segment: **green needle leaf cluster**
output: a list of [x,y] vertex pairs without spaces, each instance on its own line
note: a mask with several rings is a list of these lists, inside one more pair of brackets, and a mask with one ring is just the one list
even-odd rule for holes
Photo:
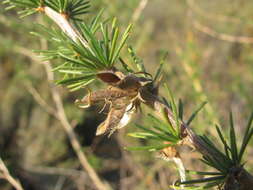
[[69,18],[73,20],[80,21],[82,21],[79,17],[83,15],[84,14],[88,13],[88,9],[90,6],[89,1],[85,0],[5,0],[4,3],[9,4],[9,8],[8,6],[7,9],[17,8],[21,8],[25,10],[20,11],[19,14],[23,17],[30,15],[39,11],[39,8],[42,8],[46,6],[49,7],[58,12],[64,14]]
[[76,34],[82,38],[82,40],[78,39],[73,39],[59,29],[44,27],[46,26],[37,25],[42,31],[32,33],[41,37],[46,37],[49,42],[53,43],[53,47],[56,47],[48,50],[38,51],[45,60],[57,59],[61,60],[61,64],[57,65],[53,70],[63,74],[62,80],[57,81],[57,84],[67,85],[67,87],[74,91],[86,86],[96,79],[96,74],[100,71],[113,69],[115,64],[119,59],[121,51],[129,37],[132,25],[128,26],[121,36],[116,18],[107,21],[102,20],[102,11],[97,14],[93,20],[89,23],[79,19],[78,16],[83,15],[89,7],[89,1],[79,0],[7,0],[3,3],[8,3],[10,8],[14,8],[16,7],[24,9],[21,13],[22,16],[26,16],[38,11],[38,8],[48,7],[59,13],[64,15],[70,24],[68,27],[72,27]]
[[[225,137],[219,126],[216,126],[216,130],[220,140],[223,146],[223,150],[215,145],[207,136],[201,136],[201,138],[205,144],[208,150],[211,150],[212,156],[205,155],[201,161],[205,164],[218,171],[219,172],[209,172],[189,171],[188,174],[195,174],[205,176],[212,176],[203,178],[192,180],[185,181],[177,184],[190,185],[189,189],[205,189],[210,188],[216,186],[222,186],[225,182],[233,168],[243,168],[244,164],[242,160],[246,148],[253,134],[253,128],[252,124],[253,118],[253,112],[249,119],[240,149],[238,149],[238,144],[236,140],[235,133],[233,118],[232,113],[230,113],[230,120],[229,141]],[[194,186],[200,183],[206,183],[205,185],[199,186]]]
[[[135,126],[145,132],[139,132],[129,133],[128,135],[135,138],[145,139],[149,139],[155,141],[155,145],[148,146],[134,147],[129,147],[126,149],[131,150],[144,150],[155,151],[163,149],[163,148],[175,145],[181,140],[182,140],[179,136],[178,131],[174,129],[174,128],[170,123],[157,118],[154,116],[150,114],[148,114],[147,119],[149,126],[145,126],[137,124]],[[167,143],[165,145],[164,141],[165,142]]]
[[[140,129],[145,132],[139,132],[129,133],[128,135],[135,138],[145,139],[149,139],[154,140],[154,141],[156,145],[149,146],[135,147],[129,147],[126,149],[131,150],[149,150],[151,151],[160,150],[166,147],[171,146],[177,145],[183,138],[181,134],[181,122],[183,119],[183,104],[181,100],[179,101],[178,106],[175,102],[175,100],[172,93],[166,85],[167,90],[169,93],[169,101],[168,103],[165,99],[165,104],[171,108],[173,115],[176,120],[176,124],[175,126],[167,119],[167,115],[165,113],[164,117],[166,118],[164,121],[155,117],[154,115],[148,114],[147,119],[149,125],[147,126],[136,124],[136,127]],[[199,112],[204,106],[207,103],[205,102],[200,105],[200,107],[195,110],[192,114],[187,122],[188,123],[190,124]],[[159,66],[157,73],[155,78],[157,78],[160,73],[160,68]]]
[[[119,58],[120,53],[126,41],[129,36],[131,25],[128,27],[120,39],[119,30],[116,23],[116,19],[112,21],[112,30],[110,31],[108,30],[110,22],[104,23],[100,21],[101,14],[97,15],[90,24],[82,23],[76,23],[77,28],[81,35],[87,42],[88,46],[84,46],[80,41],[76,42],[71,39],[66,35],[60,31],[54,30],[50,30],[50,32],[47,32],[50,40],[56,42],[56,49],[52,49],[47,51],[40,51],[41,55],[44,59],[51,59],[60,58],[64,62],[53,69],[58,72],[65,74],[63,79],[57,82],[60,84],[65,84],[72,90],[77,90],[85,86],[91,82],[96,79],[96,75],[98,71],[104,70],[108,70],[112,69]],[[48,28],[43,28],[44,32],[48,31]],[[101,38],[100,40],[99,35]]]

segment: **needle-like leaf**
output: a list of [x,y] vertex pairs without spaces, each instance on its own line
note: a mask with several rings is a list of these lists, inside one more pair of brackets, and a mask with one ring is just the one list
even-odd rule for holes
[[187,122],[187,125],[190,125],[191,123],[199,112],[207,103],[208,102],[204,102],[198,107],[200,108],[198,108],[194,111],[190,117]]
[[238,152],[237,148],[236,139],[234,125],[232,112],[230,112],[230,118],[229,116],[230,122],[230,143],[232,158],[235,164],[237,164],[239,160],[238,159]]
[[240,149],[238,161],[241,162],[242,160],[243,155],[247,146],[249,142],[252,137],[253,133],[253,129],[252,125],[253,119],[253,111],[249,119],[248,124],[247,124],[245,133],[243,139],[242,144]]

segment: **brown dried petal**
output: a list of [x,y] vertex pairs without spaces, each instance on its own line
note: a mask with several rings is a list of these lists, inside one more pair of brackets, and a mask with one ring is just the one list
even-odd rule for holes
[[141,86],[141,82],[140,84],[139,78],[134,75],[131,74],[131,75],[126,76],[125,78],[121,80],[117,86],[119,88],[125,90],[138,90]]
[[161,154],[166,157],[169,158],[179,157],[179,154],[175,146],[169,146],[171,147],[167,147],[161,150]]
[[[76,103],[80,106],[90,105],[94,103],[99,103],[104,101],[108,101],[111,102],[115,100],[116,99],[125,97],[130,96],[129,92],[125,91],[112,87],[108,88],[110,89],[101,90],[93,92],[92,92],[88,94],[83,98],[81,100],[77,100]],[[131,97],[133,96],[135,95],[131,95]]]
[[107,71],[102,71],[97,74],[97,77],[101,80],[106,83],[113,84],[115,84],[121,80],[120,76],[118,76],[116,72],[109,70]]
[[133,112],[129,111],[128,108],[131,107],[132,103],[129,103],[129,101],[124,101],[123,99],[119,99],[113,102],[112,103],[110,110],[105,121],[100,124],[97,130],[96,135],[100,135],[105,133],[110,132],[111,135],[116,129],[124,127],[129,121],[130,119],[130,117]]

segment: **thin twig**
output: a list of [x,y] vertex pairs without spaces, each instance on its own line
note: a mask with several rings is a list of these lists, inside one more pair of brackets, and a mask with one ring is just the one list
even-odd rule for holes
[[[55,103],[58,117],[69,139],[74,150],[77,155],[80,162],[82,166],[92,180],[97,189],[101,190],[105,190],[108,189],[108,185],[105,185],[100,179],[95,171],[91,166],[88,161],[84,153],[76,135],[74,132],[72,127],[66,116],[61,97],[57,87],[55,86],[54,81],[54,74],[53,74],[51,65],[49,61],[48,61],[43,64],[47,75],[48,82],[50,83],[51,88],[51,92],[54,103]],[[44,40],[44,44],[42,40],[42,49],[47,49],[47,45],[45,41]]]
[[[242,43],[249,44],[253,43],[253,37],[243,36],[239,36],[231,35],[223,33],[218,32],[211,28],[207,26],[202,24],[196,20],[193,20],[193,25],[197,30],[210,36],[221,40],[236,43]],[[238,18],[230,17],[223,15],[216,15],[208,13],[207,12],[202,10],[195,2],[195,0],[188,0],[186,1],[188,6],[191,10],[208,19],[212,19],[216,21],[220,21],[236,23],[237,24],[242,22],[241,19]]]
[[33,61],[37,63],[38,64],[42,64],[41,60],[39,58],[34,52],[29,49],[22,47],[21,47],[17,45],[16,45],[14,46],[13,47],[13,51],[14,51],[25,56],[26,56],[32,60],[30,61]]
[[[180,177],[180,181],[183,182],[181,181],[186,181],[186,171],[183,163],[181,158],[177,157],[173,157],[175,158],[172,158],[176,166]],[[184,185],[180,185],[180,186],[182,190],[184,189]]]
[[141,14],[145,8],[148,2],[148,0],[141,0],[138,6],[135,10],[133,14],[131,19],[132,23],[136,23],[139,18]]
[[33,97],[36,102],[49,114],[53,116],[57,119],[59,120],[59,118],[57,114],[55,109],[48,105],[46,101],[43,99],[39,93],[31,84],[27,83],[26,82],[25,86],[27,90]]
[[189,8],[196,13],[205,18],[212,20],[224,22],[238,23],[242,22],[242,20],[238,18],[234,17],[229,17],[229,16],[213,14],[199,7],[195,1],[196,0],[187,0],[186,2]]
[[1,158],[0,159],[0,170],[1,178],[5,179],[6,180],[17,190],[24,190],[22,186],[19,181],[12,177],[11,174],[10,174],[8,169]]
[[56,175],[69,176],[87,176],[87,173],[81,170],[65,168],[51,167],[41,166],[37,166],[25,165],[24,169],[28,170],[27,171],[45,174]]
[[239,36],[235,36],[222,33],[220,33],[210,28],[209,27],[199,23],[200,22],[196,21],[197,20],[193,21],[193,26],[198,30],[208,35],[221,40],[236,43],[234,42],[239,43],[249,44],[253,43],[253,37]]
[[[90,165],[88,162],[86,157],[82,150],[82,148],[76,136],[73,131],[73,129],[65,114],[62,101],[60,97],[59,92],[57,88],[54,84],[54,75],[52,71],[52,67],[48,61],[47,61],[42,64],[44,67],[46,71],[47,77],[48,80],[51,85],[51,91],[54,102],[56,105],[56,109],[53,114],[61,123],[69,139],[74,150],[75,151],[82,166],[92,180],[97,189],[102,190],[110,189],[108,185],[103,183],[99,178],[95,171]],[[33,89],[30,85],[31,88],[29,89],[34,98],[38,103],[40,105],[49,113],[52,114],[53,108],[49,108],[48,104],[44,101],[34,88]],[[37,63],[41,64],[41,63],[34,53],[24,48],[16,47],[15,49],[17,52],[27,56]],[[45,42],[44,44],[44,49],[46,48]]]

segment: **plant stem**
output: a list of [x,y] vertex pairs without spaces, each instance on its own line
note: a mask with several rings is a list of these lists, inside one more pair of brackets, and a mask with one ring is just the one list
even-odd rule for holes
[[22,186],[19,181],[17,181],[14,177],[13,178],[9,172],[8,168],[6,166],[1,158],[0,159],[0,176],[1,174],[0,178],[1,177],[5,179],[17,190],[24,190]]
[[[185,138],[184,142],[193,147],[204,156],[206,155],[210,157],[210,158],[214,158],[219,160],[220,156],[215,152],[211,149],[207,147],[200,137],[186,124],[182,121],[180,121],[181,131],[181,135]],[[233,187],[229,186],[229,188],[223,190],[231,190],[239,185],[239,189],[236,190],[252,190],[252,188],[250,189],[248,188],[253,187],[253,176],[249,173],[242,167],[239,167],[237,171],[237,172],[233,173],[232,172],[230,176],[228,176],[232,178],[232,182],[226,181],[226,183],[225,187],[233,182]],[[153,107],[157,112],[159,116],[164,110],[167,114],[167,117],[174,126],[176,123],[176,118],[174,118],[172,110],[166,105],[152,95],[151,96],[153,99],[153,103],[150,105],[154,105]],[[221,161],[222,163],[222,159],[220,159]]]
[[85,46],[83,47],[88,47],[88,45],[86,41],[72,25],[69,21],[64,15],[57,12],[52,9],[53,8],[48,7],[44,7],[45,14],[57,24],[62,30],[66,34],[74,41],[77,42],[78,40]]
[[[54,83],[54,74],[53,74],[51,65],[49,61],[42,65],[44,65],[46,71],[48,82],[50,83],[51,87],[51,91],[52,97],[56,106],[56,109],[59,120],[61,123],[63,128],[67,135],[74,150],[77,155],[80,162],[83,168],[88,174],[91,179],[98,190],[105,190],[109,189],[108,185],[105,185],[98,176],[94,169],[91,166],[82,150],[82,148],[79,142],[77,137],[74,132],[71,125],[66,116],[61,98],[58,90]],[[45,46],[41,49],[46,49],[46,43],[43,44],[43,41],[41,46]]]

